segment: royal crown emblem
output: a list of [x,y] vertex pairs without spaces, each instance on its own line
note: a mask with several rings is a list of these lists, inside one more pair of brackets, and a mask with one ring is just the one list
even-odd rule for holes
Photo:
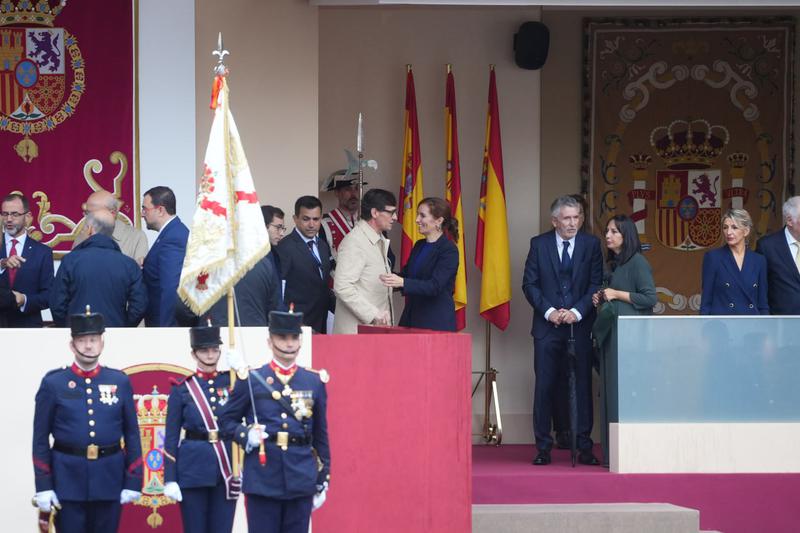
[[32,136],[53,130],[75,113],[85,89],[85,67],[76,37],[64,28],[53,27],[55,19],[65,6],[66,2],[57,2],[21,0],[15,3],[9,0],[0,0],[0,130],[18,134],[23,138],[13,146],[16,152],[27,163],[39,156],[38,147]]
[[650,138],[650,143],[657,155],[661,157],[668,169],[679,170],[706,169],[712,167],[724,148],[728,144],[730,137],[728,130],[722,125],[712,125],[707,121],[702,119],[690,120],[674,120],[667,126],[658,126],[651,131]]

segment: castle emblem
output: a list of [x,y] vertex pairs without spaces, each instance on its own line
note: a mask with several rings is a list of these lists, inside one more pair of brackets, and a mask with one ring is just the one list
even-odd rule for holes
[[13,146],[16,153],[27,163],[38,157],[38,146],[32,136],[53,130],[75,113],[85,89],[85,66],[76,38],[65,29],[54,27],[54,20],[66,5],[66,1],[49,0],[0,0],[0,130],[18,134],[22,138]]
[[726,127],[711,124],[703,119],[693,121],[675,120],[667,126],[659,126],[652,130],[649,142],[668,169],[656,172],[656,202],[657,206],[656,225],[656,238],[664,245],[677,250],[690,251],[708,248],[716,243],[720,235],[719,226],[723,195],[721,170],[712,168],[730,139]]

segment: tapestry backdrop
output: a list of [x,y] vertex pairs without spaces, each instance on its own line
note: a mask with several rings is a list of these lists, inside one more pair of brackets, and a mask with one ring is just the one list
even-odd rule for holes
[[21,190],[31,201],[32,225],[31,234],[57,251],[68,251],[83,217],[82,204],[92,191],[101,188],[111,191],[124,202],[122,212],[124,221],[135,221],[134,138],[134,54],[132,1],[76,0],[62,6],[60,0],[7,0],[0,3],[0,170],[0,195]]
[[585,24],[584,145],[584,187],[588,190],[594,231],[602,238],[608,218],[620,213],[633,217],[660,295],[656,313],[695,313],[699,310],[701,268],[704,251],[722,245],[720,213],[731,207],[747,209],[755,222],[749,245],[754,246],[758,237],[782,227],[781,205],[792,183],[792,129],[794,19],[600,20],[588,19]]

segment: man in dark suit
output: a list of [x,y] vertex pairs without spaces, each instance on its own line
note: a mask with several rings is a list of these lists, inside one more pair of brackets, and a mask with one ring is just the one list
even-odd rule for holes
[[53,280],[54,270],[52,251],[49,247],[27,236],[26,231],[32,220],[29,203],[26,197],[20,194],[15,193],[7,195],[2,202],[1,216],[4,234],[0,250],[0,275],[9,287],[23,296],[21,306],[7,312],[8,327],[42,327],[41,311],[49,307],[49,294]]
[[284,225],[285,215],[284,211],[277,207],[270,205],[262,205],[261,209],[270,242],[271,249],[267,256],[268,260],[272,263],[278,290],[278,294],[279,306],[276,310],[286,310],[284,303],[280,260],[277,254],[276,249],[278,243],[282,240],[286,230],[286,226]]
[[333,311],[335,302],[330,286],[331,252],[328,243],[319,237],[322,205],[319,199],[313,196],[302,196],[295,202],[294,230],[280,241],[276,249],[280,262],[282,279],[285,283],[284,302],[288,305],[293,303],[296,311],[303,313],[305,325],[310,326],[316,333],[326,333],[326,327],[328,311]]
[[800,315],[800,196],[795,196],[788,199],[783,206],[783,212],[785,227],[781,230],[758,239],[756,251],[765,256],[767,263],[768,297],[770,312],[776,315]]
[[62,259],[51,293],[51,311],[55,325],[61,327],[67,326],[67,317],[71,314],[77,314],[88,305],[105,317],[105,323],[110,327],[136,327],[141,320],[147,307],[147,292],[142,280],[141,270],[135,260],[123,254],[113,237],[116,216],[107,210],[90,212],[87,216],[84,227],[85,239]]
[[556,199],[551,206],[553,230],[532,238],[525,266],[523,290],[534,311],[532,330],[535,356],[534,367],[536,376],[533,412],[533,426],[538,453],[533,462],[534,466],[550,464],[553,439],[550,432],[556,385],[561,366],[566,363],[566,348],[570,334],[574,335],[577,360],[576,373],[578,417],[577,422],[577,443],[580,453],[578,459],[582,464],[600,464],[591,452],[592,442],[590,436],[593,418],[591,387],[592,352],[591,341],[592,294],[599,290],[602,280],[602,257],[599,239],[579,230],[580,204],[571,196],[563,196]]
[[158,186],[149,190],[144,194],[142,206],[142,216],[146,223],[147,229],[158,231],[159,235],[144,260],[143,267],[143,277],[148,293],[148,306],[145,315],[145,325],[149,327],[168,326],[176,326],[175,311],[178,286],[189,234],[189,230],[176,215],[176,199],[172,190],[164,186]]

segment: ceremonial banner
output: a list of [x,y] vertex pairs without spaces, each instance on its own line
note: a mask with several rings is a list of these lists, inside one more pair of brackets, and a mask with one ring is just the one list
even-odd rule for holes
[[505,196],[498,100],[494,67],[490,67],[490,77],[486,134],[481,182],[476,241],[475,264],[482,273],[481,286],[480,312],[482,317],[503,331],[507,328],[510,318],[511,283],[509,242]]
[[446,173],[445,194],[451,210],[451,214],[457,222],[460,235],[457,244],[459,256],[459,262],[453,294],[456,313],[456,331],[462,331],[466,326],[467,285],[465,253],[465,236],[462,206],[460,168],[458,142],[455,87],[453,75],[448,65],[445,102],[446,162]]
[[128,223],[138,221],[134,159],[134,26],[133,1],[84,0],[68,4],[59,0],[10,0],[0,2],[0,159],[3,163],[0,195],[19,190],[31,200],[32,236],[59,252],[69,251],[83,217],[82,204],[91,192],[101,188],[111,191],[124,202],[119,218]]
[[720,215],[728,208],[745,208],[755,223],[748,242],[753,248],[758,238],[783,226],[781,208],[784,197],[792,191],[792,147],[794,19],[755,19],[627,20],[588,20],[585,27],[587,47],[585,51],[584,167],[591,200],[591,213],[596,231],[601,235],[610,216],[627,213],[635,222],[648,261],[652,265],[659,298],[656,313],[697,313],[700,305],[701,268],[704,251],[723,245]]
[[405,266],[415,242],[422,237],[416,224],[416,212],[418,203],[424,198],[423,189],[423,179],[415,92],[413,74],[409,65],[407,75],[404,127],[403,164],[402,169],[400,194],[398,208],[398,216],[402,225],[402,238],[401,243],[400,266]]
[[180,379],[193,374],[191,370],[175,365],[164,363],[153,363],[131,366],[122,370],[130,377],[133,390],[140,435],[143,464],[143,475],[142,497],[131,505],[124,506],[119,533],[131,533],[149,530],[178,532],[182,530],[182,523],[178,504],[164,495],[164,444],[168,397],[171,390],[172,380]]
[[192,224],[178,290],[179,295],[196,314],[202,315],[215,303],[262,258],[270,251],[270,244],[250,170],[230,108],[227,81],[223,74],[215,77],[212,95],[213,121],[205,157],[204,170],[198,193],[196,209]]

